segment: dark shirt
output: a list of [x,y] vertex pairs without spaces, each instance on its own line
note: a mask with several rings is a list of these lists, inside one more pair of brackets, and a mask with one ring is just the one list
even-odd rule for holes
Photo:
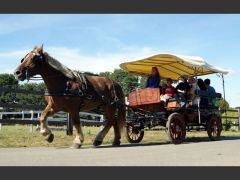
[[[188,82],[182,82],[178,84],[176,88],[176,92],[178,96],[178,97],[182,99],[182,101],[186,101],[188,99],[187,94],[187,93],[191,87]],[[178,92],[178,90],[185,91],[183,92]]]
[[161,87],[159,86],[161,78],[160,80],[160,77],[153,76],[149,76],[147,80],[146,87],[147,88],[157,88]]
[[176,91],[179,90],[187,92],[191,87],[188,82],[182,82],[178,84],[176,88]]

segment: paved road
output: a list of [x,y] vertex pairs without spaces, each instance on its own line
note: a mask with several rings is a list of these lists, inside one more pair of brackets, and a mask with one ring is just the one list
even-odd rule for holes
[[200,165],[205,166],[240,166],[240,137],[230,137],[220,141],[214,142],[205,141],[187,142],[180,145],[176,145],[165,143],[156,143],[136,145],[124,145],[121,147],[115,148],[108,146],[103,146],[99,148],[88,147],[84,147],[81,149],[59,148],[42,147],[40,148],[0,148],[0,165],[15,166],[55,166],[59,165],[68,166],[123,166],[196,166]]

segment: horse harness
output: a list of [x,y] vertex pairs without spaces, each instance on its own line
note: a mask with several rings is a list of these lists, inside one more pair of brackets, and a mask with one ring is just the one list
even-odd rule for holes
[[[75,81],[71,80],[67,81],[67,84],[65,90],[62,92],[57,93],[55,92],[49,92],[47,89],[44,94],[46,96],[64,96],[75,97],[79,96],[83,98],[84,99],[93,100],[99,100],[103,102],[104,104],[108,104],[118,106],[120,101],[121,100],[117,97],[116,92],[115,86],[113,81],[111,80],[113,88],[114,95],[114,99],[113,101],[109,101],[105,96],[97,91],[95,91],[91,85],[92,84],[89,84],[84,73],[82,73],[78,71],[73,71],[74,74],[79,80],[80,85],[76,87],[78,88],[77,89],[71,90],[69,86],[70,85]],[[92,95],[92,94],[96,94],[97,95]],[[77,83],[79,82],[74,82]]]

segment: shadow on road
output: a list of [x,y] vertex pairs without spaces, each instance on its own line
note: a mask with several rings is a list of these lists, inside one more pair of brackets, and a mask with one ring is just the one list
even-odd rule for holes
[[[132,144],[121,144],[123,145],[119,146],[119,148],[128,147],[136,147],[140,146],[142,147],[147,146],[151,146],[164,145],[171,144],[171,142],[151,142],[149,143]],[[208,137],[189,137],[191,138],[186,138],[183,143],[186,144],[198,143],[207,142],[211,142]],[[221,139],[218,141],[227,141],[236,140],[240,140],[240,136],[221,136]],[[103,145],[95,148],[117,148],[110,145]],[[87,147],[90,148],[92,147]]]
[[[171,142],[169,141],[165,141],[163,142],[144,142],[137,144],[139,143],[133,144],[121,144],[121,146],[117,147],[118,148],[135,147],[153,146],[166,145],[171,144]],[[184,140],[183,144],[188,145],[186,144],[191,144],[207,142],[213,142],[215,141],[210,141],[208,137],[189,137]],[[93,148],[95,149],[110,148],[117,148],[113,146],[111,144],[107,145],[103,144],[105,145],[98,146],[100,147],[95,147],[91,145],[81,147],[80,149],[89,149]],[[227,141],[236,140],[240,140],[240,136],[221,136],[221,139],[218,141]],[[70,147],[58,147],[58,149],[63,149],[68,148]],[[180,143],[179,145],[181,145]]]
[[[120,144],[122,145],[118,147],[118,148],[129,147],[133,147],[142,146],[140,147],[146,146],[150,146],[163,145],[170,144],[170,142],[152,142],[148,143],[141,143],[137,144],[139,143],[127,144]],[[115,147],[111,145],[102,145],[104,146],[95,147],[98,148],[115,148],[117,147]]]
[[[210,142],[210,139],[207,137],[192,137],[185,139],[185,141],[183,142],[188,143],[197,143],[206,142]],[[223,141],[236,140],[240,140],[240,136],[221,136],[220,140],[218,141]]]

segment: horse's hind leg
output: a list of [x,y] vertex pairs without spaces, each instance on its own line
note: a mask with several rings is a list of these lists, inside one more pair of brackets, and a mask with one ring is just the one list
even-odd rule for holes
[[115,119],[115,123],[113,127],[114,127],[114,136],[115,134],[114,140],[112,144],[114,146],[120,146],[121,142],[120,140],[121,138],[121,132],[122,134],[123,127],[125,124],[126,114],[124,113],[126,113],[124,109],[118,109],[117,112],[117,118]]
[[121,143],[120,138],[121,140],[121,134],[120,129],[117,123],[116,123],[113,125],[114,129],[114,140],[112,144],[114,146],[119,146]]
[[40,132],[43,136],[47,136],[46,137],[45,139],[50,143],[54,140],[54,136],[51,131],[48,127],[47,122],[46,124],[47,117],[55,113],[52,107],[48,105],[41,114],[40,119]]
[[104,138],[108,132],[110,128],[111,128],[114,123],[115,111],[115,109],[111,107],[107,107],[105,111],[107,120],[106,119],[106,123],[104,127],[98,134],[95,139],[93,143],[94,146],[98,146],[102,144]]
[[81,147],[82,143],[84,142],[84,138],[81,125],[80,121],[79,112],[77,111],[78,112],[70,113],[70,117],[73,122],[76,129],[76,136],[73,142],[72,147],[73,148],[77,149]]

